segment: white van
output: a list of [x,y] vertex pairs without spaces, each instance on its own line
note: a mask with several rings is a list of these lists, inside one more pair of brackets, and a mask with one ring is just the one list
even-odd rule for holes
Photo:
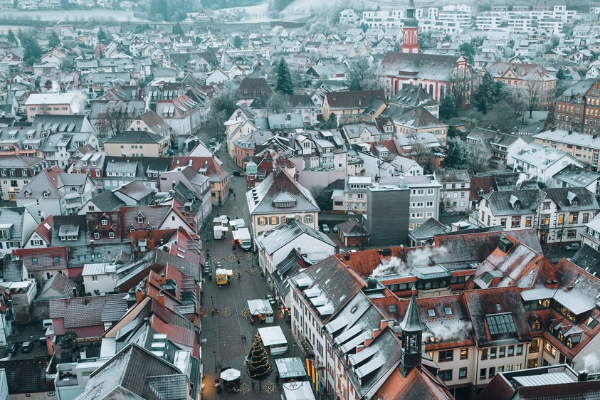
[[50,319],[44,319],[42,323],[42,326],[45,332],[49,327],[52,327],[52,320]]

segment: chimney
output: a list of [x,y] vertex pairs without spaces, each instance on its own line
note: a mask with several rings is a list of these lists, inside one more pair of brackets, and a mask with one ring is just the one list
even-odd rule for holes
[[72,290],[72,295],[73,297],[77,297],[77,288],[73,287]]
[[136,291],[136,304],[138,304],[145,298],[143,290],[140,288],[139,287]]
[[585,370],[583,370],[579,372],[578,379],[579,382],[586,382],[588,379],[588,372]]
[[157,302],[164,307],[165,305],[165,299],[163,294],[158,294],[156,298]]

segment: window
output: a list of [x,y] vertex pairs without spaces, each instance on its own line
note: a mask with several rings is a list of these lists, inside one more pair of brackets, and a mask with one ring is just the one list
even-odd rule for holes
[[495,367],[490,367],[489,370],[488,376],[490,379],[494,377],[495,375]]
[[490,358],[495,359],[497,356],[497,349],[495,348],[491,348],[490,351]]
[[487,349],[483,349],[481,352],[481,359],[483,360],[487,360],[488,358],[488,351]]
[[487,323],[492,337],[493,338],[507,334],[511,334],[516,333],[516,330],[513,317],[511,313],[502,314],[492,315],[486,316]]
[[431,317],[435,317],[436,315],[435,310],[433,309],[428,309],[427,312],[428,312],[428,316]]
[[479,378],[482,379],[486,379],[487,369],[488,368],[484,368],[480,369],[480,374]]
[[577,230],[568,230],[567,233],[567,237],[570,238],[576,238]]
[[514,365],[514,369],[515,371],[523,369],[522,368],[522,363],[517,363]]
[[98,232],[94,232],[94,238],[95,240],[99,240],[100,238],[100,233]]
[[259,217],[258,220],[258,225],[266,225],[267,221],[266,217]]
[[582,213],[582,223],[588,223],[589,219],[589,215],[588,213],[584,213],[583,215]]
[[93,282],[97,282],[98,280],[98,276],[96,275],[92,275],[92,280]]
[[543,204],[543,208],[541,209],[545,210],[549,210],[551,205],[551,202],[549,201],[545,201]]
[[544,351],[553,357],[556,357],[556,348],[551,344],[552,343],[546,342],[544,347]]
[[53,263],[58,264],[59,262],[59,257],[53,257]]
[[517,345],[516,350],[516,355],[522,355],[523,353],[523,345]]
[[459,379],[466,379],[467,377],[467,367],[464,367],[459,369]]
[[510,357],[514,356],[514,346],[509,346],[508,349],[508,357]]
[[525,227],[531,227],[532,219],[532,217],[526,217],[525,223]]
[[504,228],[506,228],[506,223],[507,219],[505,218],[501,218],[500,221],[500,225]]
[[444,351],[440,351],[439,353],[439,357],[438,361],[440,362],[451,361],[453,360],[453,350],[446,350]]
[[139,213],[137,217],[137,222],[141,224],[142,223],[144,222],[144,218],[143,214]]
[[452,315],[452,311],[450,307],[444,307],[444,311],[446,315]]
[[113,231],[109,231],[109,237],[110,239],[114,239],[115,237],[115,233]]
[[37,258],[33,258],[32,261],[32,265],[36,265],[38,264],[38,260]]
[[108,219],[104,218],[102,218],[101,221],[101,225],[106,226],[108,225]]
[[578,223],[578,213],[574,212],[569,214],[569,223],[571,224]]
[[442,370],[438,372],[438,374],[439,378],[443,381],[451,381],[452,379],[452,372],[453,370],[449,369],[451,370]]
[[505,357],[506,349],[506,347],[502,346],[503,347],[499,347],[499,358],[501,358]]
[[278,217],[275,216],[271,216],[270,219],[270,225],[278,225]]
[[468,359],[468,348],[461,348],[460,351],[460,359],[463,360]]
[[519,216],[513,216],[511,219],[511,228],[516,228],[520,227],[521,221],[521,217]]
[[312,223],[312,215],[310,214],[308,214],[304,216],[304,222],[307,223]]
[[558,217],[558,224],[562,225],[563,223],[564,225],[564,214],[559,214]]

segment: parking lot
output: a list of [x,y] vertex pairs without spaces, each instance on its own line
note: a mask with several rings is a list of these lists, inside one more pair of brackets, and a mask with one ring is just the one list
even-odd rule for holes
[[[45,330],[42,328],[41,321],[35,322],[23,325],[17,325],[15,335],[10,336],[7,338],[7,342],[17,344],[17,352],[13,355],[9,358],[18,360],[34,358],[42,356],[48,356],[46,346],[41,344],[40,341],[41,337],[45,337]],[[29,341],[33,342],[32,352],[24,353],[22,351],[22,343]],[[3,348],[0,353],[2,358],[6,358],[8,356],[6,348]]]

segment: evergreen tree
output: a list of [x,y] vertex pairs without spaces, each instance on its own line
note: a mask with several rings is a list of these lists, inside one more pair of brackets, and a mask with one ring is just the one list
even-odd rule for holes
[[470,153],[469,149],[463,141],[459,138],[452,138],[448,140],[448,147],[446,156],[441,165],[446,168],[454,169],[459,168],[465,168],[469,165],[470,157]]
[[234,47],[239,49],[240,47],[241,49],[242,43],[241,38],[239,36],[235,36],[233,42]]
[[26,34],[19,30],[20,34],[18,39],[21,41],[21,45],[24,49],[24,61],[25,65],[30,66],[34,65],[38,61],[39,61],[42,55],[42,51],[38,43],[36,38],[29,34]]
[[180,35],[178,36],[183,36],[184,34],[184,32],[180,24],[178,22],[173,28],[173,34]]
[[54,48],[60,45],[61,43],[61,41],[59,37],[54,30],[51,30],[49,37],[49,46],[50,48]]
[[277,82],[276,85],[276,91],[282,94],[286,94],[291,95],[294,93],[294,89],[291,74],[285,60],[282,57],[276,67]]
[[457,112],[455,100],[452,95],[446,95],[442,97],[439,108],[439,112],[441,119],[447,120],[456,116]]
[[9,29],[7,37],[8,42],[11,43],[17,43],[17,41],[16,37],[14,33],[11,29]]
[[98,31],[97,38],[98,42],[101,43],[106,44],[108,41],[108,37],[104,30],[103,30],[101,26]]
[[247,372],[251,379],[259,381],[259,389],[261,389],[261,382],[267,378],[272,373],[272,368],[269,362],[267,352],[259,335],[257,332],[250,352]]
[[561,67],[558,71],[556,76],[558,80],[564,80],[566,77],[564,72],[562,68]]

